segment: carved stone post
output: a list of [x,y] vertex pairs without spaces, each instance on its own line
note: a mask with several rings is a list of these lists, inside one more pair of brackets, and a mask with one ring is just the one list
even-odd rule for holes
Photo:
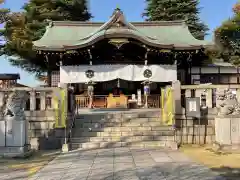
[[186,89],[185,92],[185,97],[191,97],[191,89]]
[[[223,88],[218,88],[217,87],[216,92],[217,97],[220,95],[224,94],[224,90],[226,89]],[[221,104],[221,100],[218,99],[220,98],[216,98],[216,107],[218,108],[220,105]]]
[[200,99],[200,103],[201,101],[201,96],[204,91],[204,89],[195,89],[195,97],[199,97]]
[[172,81],[173,95],[173,99],[175,114],[181,114],[182,112],[181,97],[181,85],[180,81],[174,81],[173,83]]
[[36,92],[37,91],[33,90],[31,91],[30,92],[30,111],[32,111],[36,110]]
[[46,110],[46,92],[42,91],[41,93],[40,91],[40,104],[41,102],[40,106],[40,110],[44,110],[42,111]]
[[4,91],[1,91],[0,94],[0,106],[1,108],[4,104],[5,99],[5,95]]
[[236,96],[239,102],[240,102],[240,89],[237,89],[236,94]]
[[212,108],[213,107],[212,96],[212,89],[208,88],[210,89],[206,89],[206,104],[208,108]]

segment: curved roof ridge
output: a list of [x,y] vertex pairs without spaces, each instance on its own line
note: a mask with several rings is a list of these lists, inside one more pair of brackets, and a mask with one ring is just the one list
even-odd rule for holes
[[203,41],[207,44],[205,45],[210,45],[215,44],[211,41],[204,40],[200,40],[196,38],[195,38],[189,29],[189,26],[185,23],[184,22],[183,27],[186,32],[186,36],[187,34],[190,38],[191,37],[192,40],[200,43],[201,45],[203,42]]
[[95,31],[91,33],[87,36],[81,39],[87,39],[94,35],[110,26],[111,23],[118,18],[117,15],[119,15],[118,11],[114,12],[114,13],[109,20],[100,27]]
[[[171,48],[184,50],[185,49],[198,49],[206,46],[210,46],[215,43],[209,41],[196,39],[191,33],[187,24],[186,20],[166,21],[137,22],[128,22],[121,11],[117,8],[107,22],[103,23],[98,22],[68,21],[50,21],[43,36],[38,40],[33,42],[34,48],[37,49],[57,51],[60,51],[73,48],[80,48],[88,46],[102,39],[107,38],[121,38],[119,37],[133,38],[137,39],[150,46],[154,46],[160,48]],[[63,36],[64,32],[66,34]]]
[[[55,26],[59,26],[63,25],[61,26],[68,25],[101,25],[106,24],[106,23],[111,21],[111,17],[107,22],[100,22],[84,21],[51,21],[51,23]],[[186,20],[177,20],[173,21],[142,21],[144,22],[138,21],[129,21],[128,23],[134,24],[135,25],[139,25],[137,24],[142,25],[140,24],[149,25],[180,25],[186,23]]]
[[138,30],[135,26],[128,22],[126,20],[121,10],[117,9],[115,11],[109,20],[100,27],[95,31],[91,33],[87,36],[83,38],[82,39],[82,40],[87,39],[100,32],[104,30],[107,30],[111,25],[112,24],[116,22],[117,21],[119,21],[127,26],[128,26],[129,29],[136,31],[144,36],[148,38],[156,40],[154,38],[147,36],[143,33]]

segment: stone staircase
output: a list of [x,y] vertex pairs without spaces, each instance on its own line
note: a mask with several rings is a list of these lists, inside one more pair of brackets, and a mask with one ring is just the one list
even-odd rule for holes
[[148,148],[165,147],[175,149],[177,149],[177,144],[175,141],[174,131],[170,125],[170,127],[162,124],[160,118],[160,112],[156,110],[152,111],[140,110],[142,111],[111,112],[91,113],[77,116],[75,121],[75,125],[72,131],[71,146],[72,149],[92,149],[99,148],[122,147],[131,147]]

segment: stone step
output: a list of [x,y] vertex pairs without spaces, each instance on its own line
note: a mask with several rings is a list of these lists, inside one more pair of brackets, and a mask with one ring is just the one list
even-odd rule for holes
[[161,117],[161,111],[160,109],[158,110],[151,110],[135,111],[127,112],[129,111],[123,112],[111,112],[101,113],[83,114],[84,115],[78,114],[76,117],[76,119],[82,120],[86,120],[98,121],[102,119],[107,119],[109,120],[117,118],[116,119],[122,118],[121,119],[141,118],[157,118]]
[[175,132],[173,131],[151,131],[148,130],[144,131],[137,131],[115,132],[101,132],[95,131],[97,132],[91,131],[73,131],[73,137],[110,137],[114,136],[115,137],[120,136],[118,137],[125,136],[171,136],[175,134]]
[[104,117],[94,118],[88,117],[90,118],[84,118],[82,119],[76,118],[75,121],[76,124],[87,123],[121,123],[136,122],[140,123],[155,122],[159,122],[161,123],[162,121],[160,117],[151,117],[153,118],[146,117],[138,118],[140,117],[134,118],[121,118],[123,117],[115,118],[108,118]]
[[131,142],[148,141],[174,141],[175,139],[175,137],[173,136],[135,136],[127,137],[121,136],[123,137],[118,136],[114,137],[115,136],[111,137],[75,137],[71,138],[71,143],[77,143],[94,142]]
[[137,122],[119,123],[88,123],[84,122],[82,123],[75,123],[75,127],[73,128],[97,128],[114,127],[155,127],[163,129],[172,130],[172,126],[167,126],[160,122],[147,122],[143,123]]
[[72,143],[71,146],[72,149],[90,149],[107,148],[124,147],[142,148],[157,148],[162,147],[166,148],[177,149],[177,143],[172,141],[143,141],[139,142],[96,142],[78,143]]
[[173,129],[168,127],[159,126],[151,127],[146,127],[148,126],[143,127],[139,126],[141,127],[106,127],[102,128],[98,127],[92,127],[74,128],[73,129],[74,132],[128,132],[135,131],[139,132],[150,131],[173,131]]

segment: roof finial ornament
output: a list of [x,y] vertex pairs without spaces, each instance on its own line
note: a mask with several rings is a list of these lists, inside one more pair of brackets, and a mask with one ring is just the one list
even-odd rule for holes
[[117,14],[123,14],[120,8],[119,9],[119,5],[117,5],[114,11],[112,16],[116,15]]
[[117,3],[116,9],[114,10],[119,11],[120,11],[120,7]]

